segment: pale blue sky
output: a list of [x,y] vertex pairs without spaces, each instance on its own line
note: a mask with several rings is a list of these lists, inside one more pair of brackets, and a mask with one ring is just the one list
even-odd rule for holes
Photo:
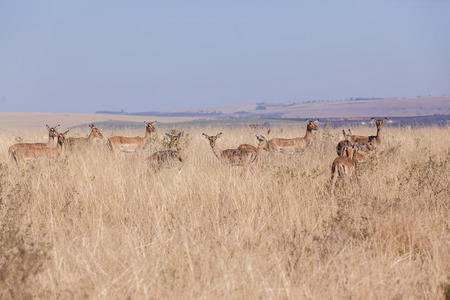
[[450,94],[450,1],[439,0],[315,1],[136,1],[66,1],[62,0],[44,1],[0,0],[0,111],[92,112],[98,110],[155,111],[180,110],[236,103],[288,101],[356,97],[376,97]]

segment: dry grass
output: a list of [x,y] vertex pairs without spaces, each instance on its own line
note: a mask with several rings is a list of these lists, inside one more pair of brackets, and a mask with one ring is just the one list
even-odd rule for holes
[[[329,192],[330,165],[335,157],[335,144],[339,141],[340,130],[322,129],[314,133],[312,144],[302,155],[265,157],[263,164],[247,173],[240,168],[220,165],[201,133],[216,134],[218,129],[191,130],[187,139],[186,159],[182,167],[165,168],[156,173],[147,167],[140,158],[130,155],[113,156],[98,148],[85,153],[65,154],[59,161],[43,162],[18,168],[7,158],[7,149],[14,141],[14,135],[0,134],[0,284],[1,298],[99,298],[104,299],[193,298],[268,298],[441,299],[450,294],[450,191],[449,186],[450,132],[448,128],[401,129],[385,128],[385,143],[376,157],[360,168],[359,183],[340,182],[333,198]],[[254,134],[246,130],[225,131],[217,145],[223,148],[256,141]],[[274,130],[271,137],[304,135],[302,127],[299,132]],[[45,131],[24,134],[24,139],[42,140]],[[160,148],[163,133],[159,132],[159,136],[147,152]],[[373,133],[373,129],[354,129],[354,133]],[[142,135],[141,130],[125,134]]]

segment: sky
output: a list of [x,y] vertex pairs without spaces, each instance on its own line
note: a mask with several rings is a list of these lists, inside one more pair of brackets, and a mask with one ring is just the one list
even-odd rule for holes
[[166,1],[60,0],[48,1],[0,0],[0,111],[27,111],[89,113],[99,110],[124,110],[128,112],[187,110],[226,104],[337,99],[356,97],[407,97],[450,94],[450,1],[445,0],[263,1],[195,1]]

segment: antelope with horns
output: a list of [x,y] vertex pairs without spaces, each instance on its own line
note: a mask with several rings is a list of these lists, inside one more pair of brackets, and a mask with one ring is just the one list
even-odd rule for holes
[[316,123],[319,120],[311,121],[308,120],[307,123],[306,132],[304,137],[299,137],[290,139],[282,138],[274,138],[268,141],[269,147],[269,151],[291,153],[298,152],[304,149],[309,145],[311,141],[312,131],[319,129]]
[[158,151],[154,153],[146,159],[152,166],[159,167],[165,163],[178,160],[179,162],[183,162],[183,152],[179,142],[182,136],[182,131],[177,135],[173,135],[166,133],[166,134],[170,139],[169,148],[176,148],[174,149],[170,149],[166,150]]
[[11,158],[17,163],[19,163],[19,161],[23,161],[24,157],[28,155],[27,153],[31,153],[33,151],[39,151],[39,149],[55,148],[57,145],[57,133],[56,128],[60,126],[59,124],[51,128],[49,125],[46,125],[47,131],[48,129],[49,138],[47,143],[18,143],[13,145],[9,147],[8,152]]
[[[377,134],[374,136],[364,136],[352,135],[350,129],[348,129],[348,134],[346,135],[344,130],[344,138],[352,143],[358,142],[359,144],[363,146],[361,150],[367,151],[369,150],[367,145],[371,145],[375,149],[379,147],[381,145],[382,141],[382,134],[381,129],[384,122],[384,121],[388,119],[385,117],[384,119],[378,120],[374,118],[370,118],[375,122],[377,129]],[[340,141],[337,147],[338,156],[340,151],[341,153],[342,151],[343,144],[342,142],[344,141]]]
[[221,132],[214,136],[210,136],[202,132],[202,134],[209,142],[211,148],[214,154],[220,161],[228,163],[235,165],[241,165],[245,167],[251,166],[255,161],[257,157],[257,152],[254,150],[244,149],[246,148],[240,149],[229,149],[223,150],[219,148],[216,144],[217,139],[223,134]]
[[243,149],[255,152],[256,154],[255,164],[256,163],[257,163],[259,159],[261,150],[265,150],[268,151],[269,149],[269,144],[266,138],[262,135],[256,135],[256,138],[258,142],[258,144],[256,147],[252,145],[248,144],[242,144],[236,149],[240,150]]
[[353,144],[347,140],[345,143],[345,155],[336,157],[332,163],[331,172],[331,190],[333,194],[333,192],[335,183],[338,177],[342,177],[346,176],[351,178],[354,173],[356,176],[356,162],[354,161],[354,157],[355,153],[359,150],[359,146],[358,142]]
[[59,157],[62,153],[65,142],[65,136],[70,130],[66,130],[64,133],[60,133],[56,132],[56,136],[57,136],[56,140],[57,142],[55,146],[51,147],[39,147],[23,149],[22,151],[16,152],[14,158],[18,164],[20,163],[24,163],[44,158],[53,159]]
[[110,150],[114,152],[120,151],[125,152],[136,152],[142,150],[150,142],[151,134],[155,131],[155,127],[153,125],[156,121],[152,122],[144,122],[146,127],[145,136],[143,137],[140,136],[132,137],[114,136],[109,138],[107,143]]
[[90,124],[91,131],[88,137],[70,137],[66,139],[66,144],[70,150],[72,150],[84,148],[88,146],[93,143],[96,139],[101,140],[99,139],[103,139],[103,136],[99,129],[93,124]]

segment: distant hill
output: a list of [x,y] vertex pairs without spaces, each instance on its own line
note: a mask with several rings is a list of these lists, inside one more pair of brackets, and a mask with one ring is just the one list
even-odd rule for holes
[[[205,108],[200,110],[165,112],[138,112],[134,113],[118,112],[106,112],[127,115],[146,116],[182,117],[213,118],[277,118],[284,119],[307,118],[355,118],[376,116],[399,117],[408,117],[434,115],[450,115],[450,95],[442,96],[406,98],[353,98],[342,100],[333,100],[271,103],[262,102],[245,104],[229,105],[219,107]],[[104,111],[97,113],[106,113]]]

